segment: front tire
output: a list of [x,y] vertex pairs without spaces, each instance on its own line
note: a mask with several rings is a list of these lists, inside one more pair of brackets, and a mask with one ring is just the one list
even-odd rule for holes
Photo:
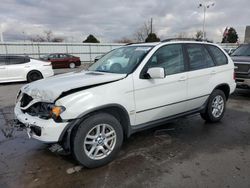
[[201,117],[205,120],[209,122],[216,122],[220,121],[223,117],[225,112],[226,106],[226,98],[224,92],[220,90],[216,90],[210,95],[207,106],[204,113],[201,113]]
[[79,163],[88,168],[93,168],[97,167],[102,166],[112,161],[118,153],[121,147],[123,140],[123,132],[122,127],[120,123],[116,118],[109,114],[105,113],[99,113],[91,116],[84,120],[74,132],[72,139],[72,153],[75,158]]

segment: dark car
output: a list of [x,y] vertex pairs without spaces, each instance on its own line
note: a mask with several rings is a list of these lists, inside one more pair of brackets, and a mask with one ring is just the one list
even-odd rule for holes
[[76,66],[80,66],[81,64],[80,58],[69,54],[61,53],[52,53],[54,54],[49,54],[42,57],[40,59],[51,62],[53,68],[75,68]]
[[250,88],[250,44],[244,44],[240,46],[231,54],[232,61],[233,60],[236,67],[235,74],[236,72],[236,78],[237,86],[240,87],[246,87]]

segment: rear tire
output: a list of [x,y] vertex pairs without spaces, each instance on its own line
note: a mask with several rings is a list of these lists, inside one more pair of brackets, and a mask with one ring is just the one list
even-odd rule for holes
[[34,81],[39,80],[43,78],[42,74],[38,71],[33,71],[29,72],[27,76],[27,80],[29,83]]
[[69,65],[69,69],[70,68],[72,69],[76,67],[75,63],[70,63]]
[[121,147],[123,140],[123,132],[122,127],[120,123],[116,118],[109,114],[105,113],[99,113],[91,116],[84,120],[79,126],[73,133],[72,138],[72,153],[75,158],[79,163],[88,168],[93,168],[102,166],[110,162],[115,158],[119,151]]
[[220,121],[223,117],[225,112],[226,106],[226,98],[224,92],[220,90],[216,90],[210,95],[207,106],[205,110],[205,112],[200,114],[202,118],[208,122],[216,122]]

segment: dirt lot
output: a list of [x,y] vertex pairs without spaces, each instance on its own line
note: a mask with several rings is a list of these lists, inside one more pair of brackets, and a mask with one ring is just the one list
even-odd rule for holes
[[77,165],[70,156],[61,156],[48,150],[49,146],[32,139],[28,139],[26,133],[12,128],[13,109],[16,93],[23,84],[0,84],[0,187],[87,187],[193,187],[250,187],[250,90],[237,90],[229,99],[226,113],[224,118],[220,123],[214,124],[207,124],[197,115],[195,115],[180,119],[168,124],[133,135],[125,142],[117,159],[108,165],[100,168],[89,170]]

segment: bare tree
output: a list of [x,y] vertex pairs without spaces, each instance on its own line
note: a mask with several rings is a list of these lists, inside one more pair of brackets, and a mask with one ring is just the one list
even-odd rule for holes
[[188,38],[188,35],[184,32],[182,32],[178,34],[177,37],[178,38]]
[[44,32],[45,36],[45,40],[48,42],[51,42],[53,37],[53,34],[51,30],[45,30]]
[[134,41],[133,40],[126,37],[124,37],[120,39],[113,41],[116,43],[133,43]]
[[144,42],[148,36],[151,32],[151,23],[152,22],[148,21],[146,22],[140,27],[139,28],[135,33],[134,36],[136,42]]
[[54,37],[53,32],[50,30],[45,30],[44,33],[44,35],[36,35],[35,37],[31,37],[30,40],[33,42],[63,42],[64,40],[64,38],[60,37]]

